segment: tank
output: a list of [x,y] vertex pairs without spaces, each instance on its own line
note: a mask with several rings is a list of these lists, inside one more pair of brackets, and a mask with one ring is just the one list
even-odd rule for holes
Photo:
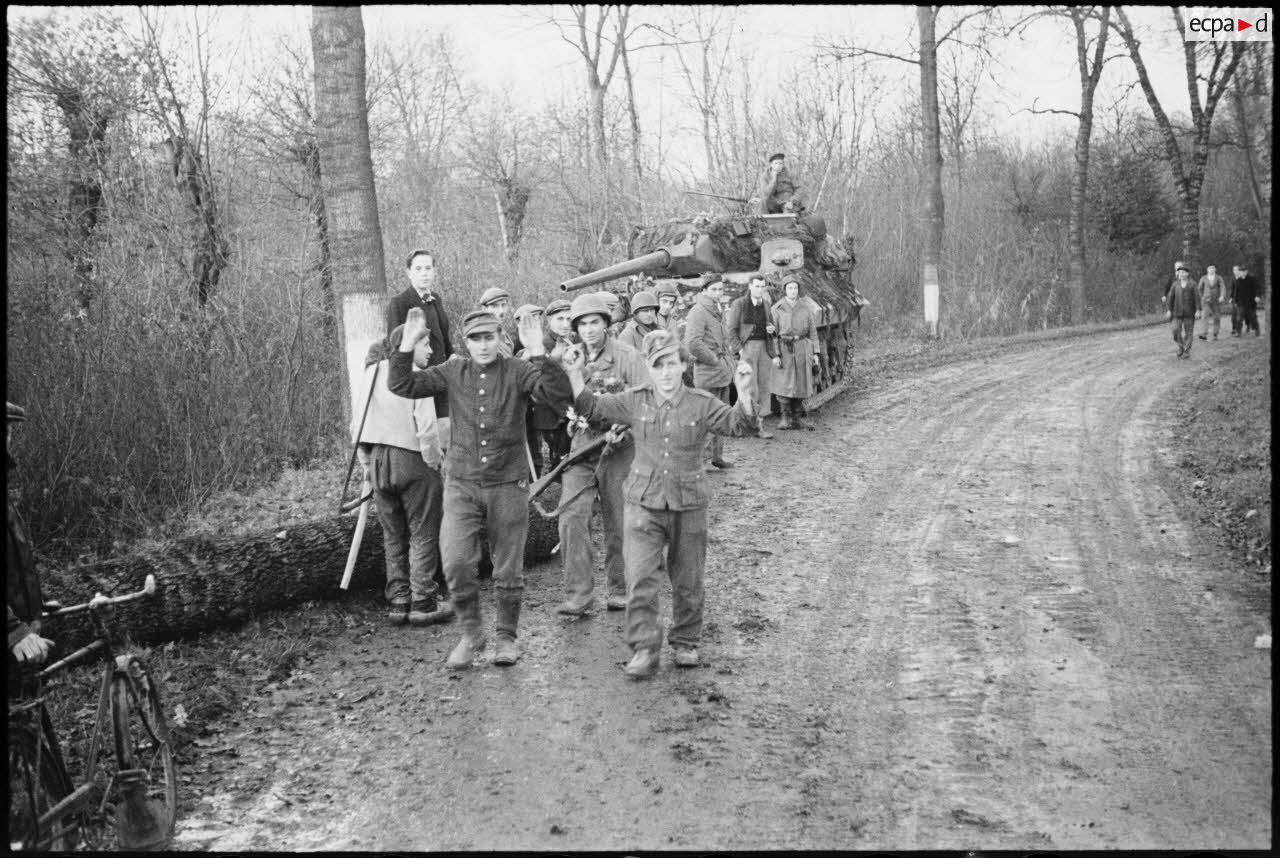
[[665,282],[672,282],[683,294],[699,292],[708,275],[718,274],[725,283],[725,300],[729,302],[745,292],[748,279],[757,274],[763,275],[774,301],[781,297],[784,280],[798,279],[804,293],[819,306],[820,370],[814,381],[819,392],[844,378],[853,345],[853,327],[860,324],[861,309],[869,304],[855,287],[851,271],[856,263],[849,240],[837,241],[828,235],[824,221],[817,215],[783,214],[711,218],[706,216],[634,228],[628,243],[628,259],[560,283],[560,290],[571,291],[608,283],[614,291],[626,297],[642,289],[652,290]]

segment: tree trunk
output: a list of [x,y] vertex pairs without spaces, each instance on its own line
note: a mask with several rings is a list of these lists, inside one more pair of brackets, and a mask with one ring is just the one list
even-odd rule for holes
[[82,92],[65,90],[57,94],[56,100],[69,136],[68,149],[72,174],[68,184],[68,212],[69,244],[67,255],[73,267],[77,307],[82,317],[87,315],[96,293],[93,259],[93,242],[102,207],[103,191],[97,178],[105,144],[108,117],[87,104]]
[[323,312],[323,328],[331,337],[337,333],[338,310],[334,290],[328,216],[324,198],[322,173],[319,149],[314,139],[307,139],[301,147],[301,156],[311,184],[309,207],[319,247],[319,263],[318,267],[319,283]]
[[938,336],[939,272],[942,250],[944,223],[944,203],[942,185],[942,159],[937,81],[937,61],[935,27],[937,11],[931,6],[917,6],[917,14],[920,31],[921,94],[923,137],[923,162],[927,173],[922,207],[925,235],[922,253],[925,322],[931,336]]
[[[311,521],[252,536],[215,538],[187,538],[159,551],[150,551],[50,573],[45,593],[68,604],[84,602],[94,591],[117,595],[140,589],[148,573],[156,575],[158,592],[156,599],[120,606],[121,618],[138,642],[153,643],[194,635],[209,630],[239,624],[261,612],[341,596],[340,584],[357,518],[353,515]],[[379,589],[386,583],[382,533],[376,512],[371,510],[350,586],[351,590]],[[530,506],[530,527],[525,549],[525,564],[532,565],[550,558],[558,540],[557,520],[544,518]],[[88,618],[57,620],[47,628],[64,654],[93,638]],[[559,486],[553,484],[539,500],[548,509],[559,501]]]
[[1068,10],[1075,28],[1078,72],[1081,86],[1081,100],[1076,138],[1074,172],[1072,180],[1068,232],[1068,291],[1071,303],[1071,320],[1073,325],[1082,325],[1085,319],[1085,280],[1087,265],[1084,225],[1086,214],[1094,98],[1105,59],[1105,49],[1110,26],[1110,7],[1102,11],[1092,66],[1090,62],[1086,26],[1087,12],[1076,7]]
[[369,141],[365,64],[365,40],[360,7],[314,7],[311,34],[315,73],[317,138],[320,154],[325,207],[328,218],[333,281],[341,288],[342,342],[347,365],[348,392],[360,390],[365,355],[370,344],[383,336],[383,312],[387,293],[383,249]]

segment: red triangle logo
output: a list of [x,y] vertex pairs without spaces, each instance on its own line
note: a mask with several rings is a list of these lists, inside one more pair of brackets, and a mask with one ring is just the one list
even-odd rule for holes
[[1238,19],[1238,30],[1242,32],[1252,27],[1252,24],[1241,19]]

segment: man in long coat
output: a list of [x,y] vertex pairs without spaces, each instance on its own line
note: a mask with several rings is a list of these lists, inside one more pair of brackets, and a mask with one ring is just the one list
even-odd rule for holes
[[801,400],[813,394],[812,369],[818,365],[817,316],[814,303],[801,298],[799,281],[792,279],[784,283],[784,297],[771,308],[780,344],[780,357],[775,363],[773,394],[778,397],[782,414],[778,428],[814,430],[814,426],[801,416]]
[[[710,393],[728,405],[730,387],[733,381],[735,366],[729,357],[728,340],[720,303],[723,295],[723,283],[718,275],[713,275],[703,286],[686,318],[683,341],[694,362],[692,370],[694,386]],[[720,470],[733,466],[723,458],[723,437],[715,433],[708,435],[707,446],[710,465]]]

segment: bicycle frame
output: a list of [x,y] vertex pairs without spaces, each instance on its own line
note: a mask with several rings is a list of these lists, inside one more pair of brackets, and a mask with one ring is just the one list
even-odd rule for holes
[[[62,825],[69,817],[96,808],[101,817],[111,796],[120,790],[115,790],[120,775],[129,772],[135,781],[140,769],[125,768],[121,747],[122,729],[126,732],[130,709],[129,698],[140,702],[142,710],[159,701],[145,665],[138,656],[127,633],[114,623],[115,605],[155,594],[155,576],[148,575],[143,590],[111,599],[98,593],[89,603],[44,613],[45,619],[89,612],[101,637],[38,672],[33,678],[37,684],[104,651],[111,657],[104,668],[88,754],[85,761],[85,780],[35,819],[36,845],[51,845],[53,841],[80,827],[77,823]],[[41,778],[43,749],[48,746],[53,775],[62,785],[71,783],[43,694],[38,689],[32,698],[9,707],[10,722],[28,712],[35,715],[34,723],[23,724],[21,728],[32,732],[35,742],[34,777]],[[116,738],[116,766],[104,783],[97,766],[108,723]],[[157,747],[168,746],[167,730],[163,723],[163,713],[138,711],[145,730]],[[162,756],[168,794],[172,799],[174,787],[171,748],[165,747]],[[135,668],[147,687],[141,689],[131,667]],[[118,834],[123,831],[119,817],[114,821]],[[172,828],[171,802],[168,824]]]

